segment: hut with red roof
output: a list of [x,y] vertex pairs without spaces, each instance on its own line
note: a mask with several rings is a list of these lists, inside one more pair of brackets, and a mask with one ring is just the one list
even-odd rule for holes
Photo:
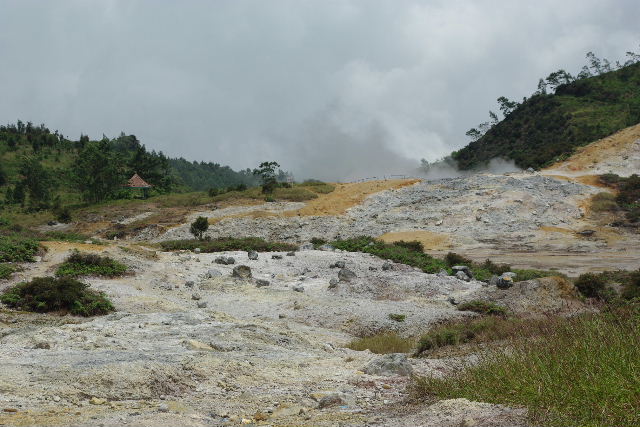
[[129,179],[127,183],[124,187],[133,188],[137,188],[142,189],[143,197],[144,198],[148,197],[148,192],[152,185],[148,183],[135,172],[134,175]]

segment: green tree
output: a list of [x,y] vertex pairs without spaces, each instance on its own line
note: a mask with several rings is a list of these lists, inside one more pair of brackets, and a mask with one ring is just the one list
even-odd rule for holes
[[208,229],[208,225],[209,227],[208,221],[206,217],[199,216],[190,226],[190,231],[198,240],[202,240],[204,234]]
[[280,167],[278,163],[274,161],[268,162],[262,162],[257,168],[253,170],[253,175],[259,176],[262,182],[262,193],[267,194],[272,194],[277,185],[276,169]]
[[98,142],[88,142],[80,152],[78,158],[73,167],[73,173],[75,184],[85,200],[91,202],[99,202],[108,199],[124,182],[124,175],[120,173],[119,163],[111,148],[108,139],[104,139]]
[[22,159],[18,172],[22,175],[22,181],[29,195],[29,208],[37,210],[46,208],[51,197],[52,179],[37,159],[33,157],[27,156]]

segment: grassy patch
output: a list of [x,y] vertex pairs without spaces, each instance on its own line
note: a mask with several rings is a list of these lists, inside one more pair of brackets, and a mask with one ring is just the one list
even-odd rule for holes
[[[327,194],[335,190],[333,185],[318,181],[312,182],[307,182],[290,186],[280,186],[275,188],[272,194],[269,195],[270,201],[284,200],[289,201],[298,202],[310,200],[317,198],[319,194]],[[242,191],[229,191],[215,196],[211,199],[216,202],[240,200],[244,199],[265,200],[265,196],[260,187],[252,187]]]
[[618,209],[618,206],[616,202],[616,197],[614,194],[607,192],[601,192],[594,195],[591,200],[591,207],[592,211],[597,212],[601,212],[614,211]]
[[442,269],[446,270],[450,273],[451,271],[445,262],[422,252],[418,252],[412,247],[403,246],[396,243],[386,243],[367,236],[363,236],[349,239],[335,241],[331,243],[335,248],[352,252],[362,252],[372,254],[384,259],[389,259],[395,262],[401,263],[417,267],[427,273],[436,273]]
[[91,254],[85,254],[76,251],[69,256],[56,270],[56,276],[76,277],[81,276],[90,276],[114,277],[123,275],[127,270],[126,266],[108,257]]
[[[634,174],[627,178],[621,177],[615,174],[605,174],[600,176],[600,182],[617,190],[617,195],[613,200],[610,196],[607,202],[611,205],[611,210],[615,210],[619,209],[625,212],[625,216],[627,221],[632,223],[636,222],[640,222],[640,175]],[[593,200],[592,209],[597,210],[594,206],[596,194]]]
[[33,256],[39,251],[39,244],[37,240],[26,237],[16,234],[11,234],[7,235],[0,235],[0,262],[33,262]]
[[10,278],[12,274],[16,271],[18,271],[18,267],[15,265],[10,264],[0,263],[0,280],[6,279]]
[[504,307],[494,303],[486,301],[478,300],[474,300],[457,305],[458,310],[463,311],[471,311],[482,314],[488,315],[501,316],[505,317],[507,314],[507,309]]
[[160,245],[164,251],[187,250],[193,250],[197,248],[206,253],[229,251],[247,251],[254,250],[258,252],[285,251],[292,251],[298,248],[296,245],[282,242],[269,242],[261,238],[253,237],[236,238],[228,237],[223,237],[215,239],[201,241],[192,239],[186,240],[177,240],[161,242]]
[[[574,283],[579,292],[584,296],[588,298],[594,298],[606,301],[611,301],[618,297],[626,299],[640,298],[640,270],[636,271],[627,271],[620,270],[616,271],[607,271],[600,273],[586,273],[579,276]],[[620,289],[620,293],[617,295],[613,285],[617,285]]]
[[542,425],[619,426],[640,425],[640,412],[637,405],[640,399],[640,312],[636,303],[635,308],[621,309],[597,315],[581,316],[558,322],[555,327],[543,329],[535,340],[520,340],[512,342],[507,352],[497,350],[483,356],[479,364],[467,368],[452,377],[440,378],[429,377],[417,379],[413,387],[413,394],[420,399],[432,399],[466,398],[470,400],[527,407],[533,423]]
[[350,342],[346,347],[353,350],[360,351],[369,350],[374,353],[378,354],[399,353],[407,353],[411,351],[415,344],[415,340],[412,338],[404,338],[393,332],[386,332],[380,334],[356,339]]
[[521,338],[536,336],[554,327],[563,320],[555,317],[526,319],[516,318],[508,318],[493,316],[479,318],[458,320],[449,322],[436,326],[419,339],[415,355],[418,356],[443,347],[452,346],[468,343],[483,343],[501,340]]
[[406,319],[406,315],[402,314],[392,313],[391,312],[388,316],[389,319],[398,322],[404,322]]
[[113,305],[104,294],[91,290],[88,285],[69,277],[56,278],[52,277],[40,277],[28,282],[21,283],[6,290],[0,296],[0,301],[12,308],[28,311],[43,312],[60,311],[82,316],[89,316],[106,314],[114,310]]

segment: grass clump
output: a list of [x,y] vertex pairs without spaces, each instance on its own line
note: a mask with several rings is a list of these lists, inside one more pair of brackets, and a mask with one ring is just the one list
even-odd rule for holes
[[640,270],[634,271],[629,271],[619,270],[617,271],[607,271],[599,273],[584,273],[577,278],[574,283],[579,292],[584,296],[588,298],[593,298],[607,302],[611,302],[617,299],[630,300],[634,298],[640,298]]
[[[619,209],[625,212],[626,220],[631,223],[640,222],[640,175],[634,174],[626,178],[613,174],[605,174],[600,176],[600,182],[610,187],[614,188],[617,192],[617,196],[615,196],[615,200],[611,199],[612,195],[606,197],[610,197],[609,202],[612,206],[610,210],[615,210]],[[592,209],[597,210],[596,203],[597,194],[593,200]]]
[[390,313],[388,316],[389,319],[398,322],[403,322],[406,320],[406,316],[407,315],[403,314]]
[[459,254],[453,252],[449,252],[444,259],[448,266],[452,267],[456,265],[464,265],[469,267],[475,279],[482,281],[489,281],[493,275],[500,275],[506,272],[512,272],[516,273],[515,280],[520,281],[530,280],[538,278],[553,276],[565,276],[552,271],[529,269],[514,269],[508,264],[498,264],[488,259],[481,263],[477,263]]
[[407,353],[411,351],[415,344],[415,340],[412,338],[406,338],[401,336],[394,332],[384,332],[376,335],[356,339],[347,344],[347,348],[358,351],[370,350],[373,353],[378,354],[401,353]]
[[127,269],[125,265],[118,262],[109,257],[82,253],[75,251],[56,269],[56,276],[76,277],[92,275],[106,277],[113,277],[120,276],[126,273]]
[[363,252],[372,254],[384,259],[389,259],[395,262],[401,263],[417,267],[427,273],[436,273],[442,269],[450,270],[445,262],[422,252],[396,243],[385,243],[368,236],[362,236],[343,240],[338,240],[331,243],[335,248],[352,252]]
[[419,356],[426,353],[443,347],[452,346],[468,343],[483,343],[515,338],[522,338],[537,335],[555,326],[562,319],[553,317],[525,319],[517,318],[508,318],[500,316],[490,316],[480,318],[457,320],[444,323],[435,327],[419,338],[415,356]]
[[591,200],[591,209],[596,212],[600,212],[615,211],[618,209],[618,205],[616,202],[616,197],[614,194],[607,192],[601,192],[594,195]]
[[412,388],[414,396],[421,399],[438,399],[465,398],[476,401],[527,407],[532,423],[538,425],[623,426],[640,425],[640,412],[637,405],[640,399],[640,311],[637,304],[596,315],[584,315],[557,322],[555,327],[543,329],[535,340],[512,340],[508,352],[496,350],[482,356],[478,364],[470,366],[451,377],[441,378],[429,377],[416,379]]
[[12,308],[35,312],[49,312],[54,311],[67,312],[75,315],[84,316],[103,315],[115,310],[113,305],[104,294],[91,290],[88,285],[69,277],[39,277],[27,282],[20,283],[4,291],[0,297],[0,301]]
[[458,305],[458,310],[463,311],[471,311],[482,314],[487,315],[499,316],[506,317],[508,313],[506,308],[497,304],[491,302],[479,300],[473,300]]
[[8,235],[0,235],[0,262],[33,262],[33,256],[39,251],[39,244],[37,240],[17,234],[10,234]]
[[193,250],[197,248],[206,253],[230,251],[248,251],[253,250],[259,252],[284,251],[292,251],[298,248],[296,245],[282,242],[269,242],[261,238],[255,237],[234,238],[232,237],[223,237],[214,239],[201,241],[197,240],[177,240],[161,242],[160,244],[163,250],[167,251],[184,250]]

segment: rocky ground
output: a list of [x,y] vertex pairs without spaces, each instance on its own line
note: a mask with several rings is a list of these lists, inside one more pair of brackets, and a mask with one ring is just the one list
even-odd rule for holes
[[[257,236],[272,240],[304,243],[317,236],[327,240],[360,235],[380,236],[386,240],[421,240],[429,252],[442,253],[453,250],[479,260],[490,259],[520,267],[554,268],[573,275],[590,270],[638,267],[638,230],[614,228],[594,218],[588,208],[591,195],[604,190],[577,176],[579,171],[560,168],[539,174],[482,175],[424,182],[362,185],[357,195],[349,199],[349,185],[342,185],[333,196],[306,203],[266,203],[193,210],[177,227],[141,227],[131,239],[98,245],[48,242],[45,257],[0,285],[0,290],[28,278],[50,274],[71,250],[106,253],[130,266],[133,273],[118,279],[86,278],[93,287],[107,293],[117,308],[117,313],[90,319],[21,313],[0,308],[0,425],[155,426],[183,425],[362,426],[451,426],[526,425],[525,410],[458,399],[429,404],[407,401],[408,374],[447,375],[475,357],[413,358],[400,355],[381,356],[344,347],[355,337],[392,329],[405,336],[418,335],[436,322],[472,314],[458,311],[452,303],[480,298],[498,302],[516,313],[572,312],[584,309],[571,284],[554,278],[520,282],[506,291],[478,282],[427,274],[365,254],[334,251],[303,250],[293,253],[263,253],[251,260],[245,251],[212,254],[158,252],[147,243],[190,237],[187,224],[199,214],[211,218],[209,236]],[[136,223],[154,217],[152,212],[136,212],[117,221],[121,224]],[[220,256],[235,258],[231,265],[216,263]],[[390,320],[389,314],[406,314],[405,322]],[[369,195],[375,185],[384,191]],[[633,141],[622,148],[636,150]]]

